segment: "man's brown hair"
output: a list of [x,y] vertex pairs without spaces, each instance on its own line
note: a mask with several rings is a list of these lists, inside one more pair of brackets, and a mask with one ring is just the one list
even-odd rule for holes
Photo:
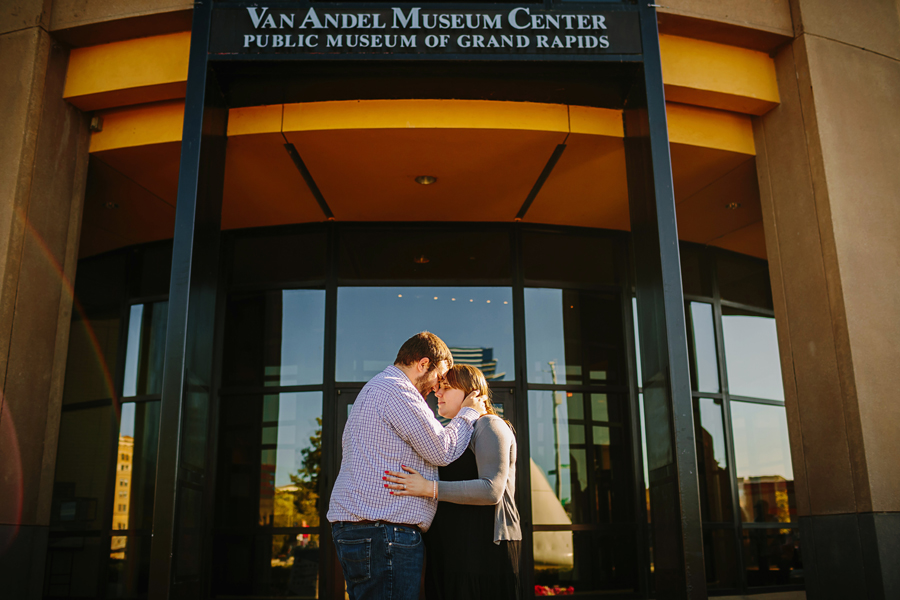
[[452,354],[446,344],[436,335],[427,331],[423,331],[409,338],[401,347],[394,362],[395,366],[408,366],[417,363],[424,358],[429,358],[429,372],[435,368],[441,361],[447,361],[448,366],[453,366]]

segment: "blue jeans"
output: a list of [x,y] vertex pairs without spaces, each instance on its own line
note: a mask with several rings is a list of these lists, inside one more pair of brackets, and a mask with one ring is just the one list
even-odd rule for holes
[[424,544],[420,531],[409,526],[378,523],[361,524],[346,522],[332,523],[333,537],[337,554],[341,564],[350,600],[415,600],[419,598],[420,583],[424,562]]

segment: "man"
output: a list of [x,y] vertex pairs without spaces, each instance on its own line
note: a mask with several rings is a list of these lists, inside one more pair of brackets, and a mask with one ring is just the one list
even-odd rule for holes
[[417,600],[424,559],[424,546],[421,535],[430,525],[437,509],[437,499],[390,495],[382,476],[387,471],[399,471],[403,465],[412,467],[431,480],[437,480],[437,466],[445,466],[459,457],[467,448],[475,421],[484,410],[483,403],[472,394],[466,398],[458,415],[445,429],[425,402],[428,393],[435,390],[452,364],[452,356],[446,344],[434,334],[422,332],[407,340],[400,349],[394,364],[368,382],[358,395],[342,436],[343,457],[341,467],[333,489],[327,518],[332,524],[333,536],[351,600]]

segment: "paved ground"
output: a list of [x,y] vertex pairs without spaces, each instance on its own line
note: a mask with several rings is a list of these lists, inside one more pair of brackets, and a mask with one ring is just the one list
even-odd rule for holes
[[765,594],[746,595],[734,596],[709,596],[717,600],[806,600],[806,596],[805,591],[794,591],[790,592],[781,592]]

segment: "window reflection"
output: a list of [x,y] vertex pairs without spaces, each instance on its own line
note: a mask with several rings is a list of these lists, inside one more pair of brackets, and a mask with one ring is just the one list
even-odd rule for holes
[[139,598],[146,597],[149,589],[149,568],[151,535],[112,535],[111,540],[111,546],[112,550],[107,568],[108,574],[106,598]]
[[706,398],[694,399],[697,458],[700,480],[702,517],[704,521],[729,522],[733,517],[731,505],[731,475],[728,468],[721,401]]
[[572,290],[525,288],[526,335],[526,348],[528,359],[528,382],[533,383],[556,384],[581,384],[622,382],[625,378],[624,369],[622,333],[623,329],[621,304],[618,295]]
[[559,595],[562,590],[567,595],[581,595],[591,592],[599,592],[628,594],[634,591],[637,581],[637,570],[635,540],[633,533],[618,535],[603,534],[593,531],[535,531],[533,535],[535,595]]
[[110,398],[116,395],[113,386],[113,375],[116,371],[121,320],[116,310],[114,314],[96,314],[85,320],[81,315],[74,314],[70,329],[63,399],[63,404],[73,404],[79,402]]
[[514,367],[512,293],[508,287],[343,287],[338,290],[336,381],[367,381],[393,363],[399,348],[413,334],[425,330],[435,333],[448,344],[456,362],[480,366],[489,380],[512,380]]
[[505,232],[468,230],[467,231],[417,227],[400,229],[395,226],[389,229],[373,228],[344,229],[340,235],[338,262],[338,276],[341,281],[384,281],[388,280],[466,282],[492,280],[496,282],[511,280],[509,238]]
[[[576,509],[573,495],[581,496],[587,486],[586,474],[582,476],[577,464],[572,469],[573,457],[570,436],[568,403],[565,392],[533,391],[528,393],[530,441],[532,468],[532,493],[533,517],[535,524],[567,524],[573,522],[572,517],[584,517]],[[581,402],[574,402],[575,407]]]
[[47,561],[45,567],[45,597],[58,598],[93,598],[102,597],[98,585],[101,555],[100,538],[91,536],[77,537],[60,537],[50,536],[48,542]]
[[748,587],[796,584],[803,584],[803,566],[801,550],[800,528],[770,529],[745,529],[743,533],[743,555]]
[[711,589],[723,589],[736,588],[739,583],[738,573],[739,569],[737,561],[735,541],[735,534],[733,529],[704,529],[703,534],[705,567],[707,583],[707,587]]
[[766,523],[790,523],[796,516],[793,475],[785,411],[784,407],[732,401],[731,407],[738,487],[743,522]]
[[[606,523],[629,521],[633,518],[630,503],[630,454],[625,447],[622,426],[608,424],[608,399],[617,408],[621,398],[609,398],[604,394],[587,394],[557,391],[532,391],[528,394],[531,459],[533,520],[535,524],[561,525],[602,522]],[[601,420],[590,415],[601,415]]]
[[527,231],[522,234],[522,262],[524,270],[524,276],[527,281],[584,283],[593,284],[603,283],[611,285],[619,285],[621,278],[617,262],[616,250],[622,244],[619,240],[607,237],[576,235],[569,233]]
[[64,450],[57,453],[51,521],[53,530],[88,531],[97,531],[104,527],[103,522],[110,499],[107,486],[109,467],[115,445],[112,434],[115,415],[111,405],[96,408],[62,411],[61,416],[59,442],[59,448]]
[[715,332],[713,322],[713,309],[710,303],[690,302],[689,307],[689,322],[692,334],[691,358],[692,362],[692,389],[704,392],[719,392],[718,362],[717,358]]
[[233,244],[231,282],[233,286],[268,284],[279,284],[293,282],[316,280],[324,280],[326,272],[326,259],[327,237],[323,232],[301,233],[288,233],[263,229],[256,232],[241,232],[235,236]]
[[687,295],[712,297],[712,280],[708,263],[706,248],[690,244],[681,243],[679,248],[683,293]]
[[123,397],[159,394],[161,390],[165,348],[168,302],[158,302],[157,303],[132,305],[130,310],[126,350]]
[[716,259],[717,269],[717,278],[720,295],[723,300],[771,310],[772,306],[772,294],[767,262],[763,260],[728,252],[719,252]]
[[320,543],[319,534],[300,532],[270,535],[216,535],[213,551],[213,568],[212,585],[214,597],[291,598],[315,599],[320,597],[319,567],[320,557]]
[[[114,484],[113,489],[113,514],[112,529],[119,530],[151,529],[152,521],[159,427],[159,400],[150,402],[126,403],[121,405],[121,411]],[[114,554],[116,549],[113,544]]]
[[276,290],[258,293],[233,295],[229,300],[226,333],[223,379],[226,384],[239,384],[265,386],[283,386],[321,384],[323,379],[325,290],[301,289],[297,290]]
[[634,328],[633,332],[634,338],[636,371],[638,388],[643,388],[640,340],[640,333],[636,298],[632,296],[632,313]]
[[728,380],[729,392],[734,395],[779,400],[784,400],[784,393],[782,381],[775,318],[723,306],[722,311],[726,369]]
[[322,452],[322,392],[305,392],[246,397],[229,397],[222,403],[222,424],[219,461],[220,476],[218,500],[221,509],[216,516],[224,526],[318,527],[320,522],[318,507]]
[[645,415],[643,394],[639,394],[639,411],[641,435],[642,455],[642,461],[645,502],[646,509],[647,521],[651,523],[651,508],[650,501],[648,455],[647,450],[647,439],[645,421]]

